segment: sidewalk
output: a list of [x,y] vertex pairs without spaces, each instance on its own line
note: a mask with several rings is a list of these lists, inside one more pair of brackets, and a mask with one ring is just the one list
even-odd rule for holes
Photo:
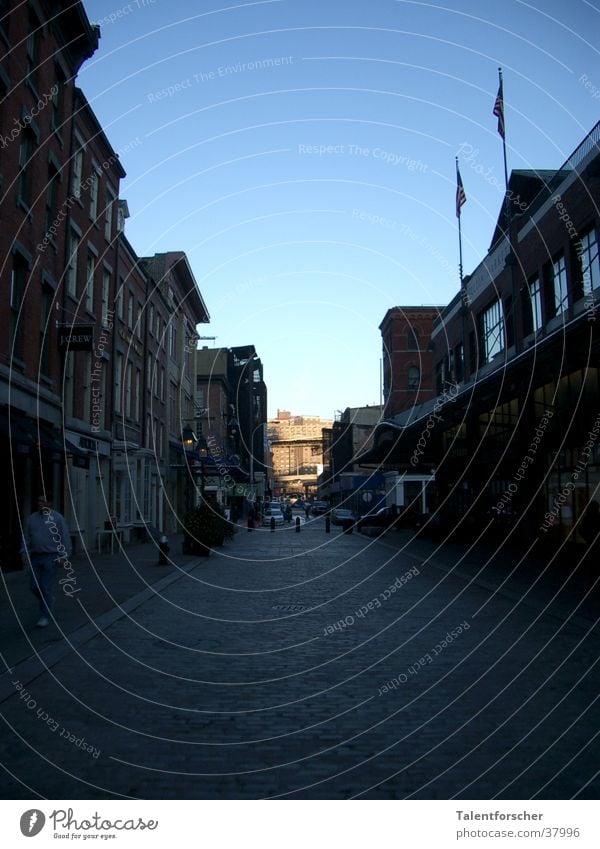
[[7,669],[37,653],[62,643],[65,637],[148,589],[160,583],[167,577],[175,576],[206,559],[181,554],[183,535],[174,535],[169,538],[170,551],[167,565],[158,565],[158,550],[152,542],[127,546],[110,554],[80,552],[73,556],[67,576],[59,572],[58,579],[69,577],[62,587],[58,585],[54,612],[55,621],[45,628],[34,627],[38,617],[38,602],[30,589],[29,569],[0,574],[0,676]]
[[517,544],[507,539],[493,544],[486,542],[467,544],[437,542],[417,536],[410,530],[390,530],[378,537],[377,541],[419,562],[455,576],[538,611],[546,613],[600,635],[600,566],[597,555],[587,554],[578,547],[568,546],[548,552],[543,550],[537,544]]

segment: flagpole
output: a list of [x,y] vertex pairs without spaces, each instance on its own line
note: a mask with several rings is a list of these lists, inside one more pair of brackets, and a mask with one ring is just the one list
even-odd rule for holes
[[502,125],[503,131],[501,135],[503,144],[503,157],[505,180],[505,187],[508,192],[508,172],[507,163],[506,142],[505,138],[506,134],[505,128],[506,129],[504,105],[503,84],[502,68],[498,67],[499,81],[499,91],[502,97]]
[[[458,231],[459,239],[459,266],[460,288],[463,289],[463,266],[462,243],[461,218],[460,209],[457,202]],[[458,157],[455,156],[457,188],[459,184],[459,176]]]

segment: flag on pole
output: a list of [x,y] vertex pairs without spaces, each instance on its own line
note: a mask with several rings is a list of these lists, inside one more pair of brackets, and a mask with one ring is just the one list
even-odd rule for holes
[[467,202],[466,194],[464,189],[460,172],[457,165],[457,178],[456,201],[456,216],[460,218],[462,206]]
[[498,121],[497,129],[500,136],[504,139],[505,137],[504,103],[503,98],[503,82],[501,78],[500,81],[498,91],[493,110],[493,114],[497,117]]

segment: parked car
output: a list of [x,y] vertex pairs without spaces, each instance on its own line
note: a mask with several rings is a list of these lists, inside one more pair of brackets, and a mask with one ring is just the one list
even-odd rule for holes
[[329,511],[329,503],[322,501],[314,501],[311,507],[311,515],[316,516],[323,515]]
[[333,508],[331,512],[331,522],[335,525],[343,525],[348,522],[356,522],[356,516],[351,510],[343,508]]
[[407,528],[415,526],[417,519],[417,515],[413,508],[405,508],[394,506],[388,507],[384,507],[363,516],[357,521],[357,529],[359,532],[368,527],[384,530],[394,527],[397,528]]
[[270,527],[271,523],[271,519],[275,519],[275,525],[284,525],[284,516],[280,509],[271,508],[270,512],[268,513],[265,512],[263,519],[263,526]]

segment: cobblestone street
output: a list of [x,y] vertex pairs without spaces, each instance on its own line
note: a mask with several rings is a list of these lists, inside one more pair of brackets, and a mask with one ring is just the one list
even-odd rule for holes
[[355,534],[324,533],[324,519],[315,519],[296,533],[292,527],[244,532],[209,557],[171,566],[166,579],[115,610],[91,614],[95,622],[44,668],[36,659],[16,662],[2,675],[3,797],[228,799],[273,797],[302,798],[595,798],[599,794],[599,747],[594,718],[598,712],[600,635],[583,621],[566,621],[560,610],[545,610],[543,591],[534,586],[523,601],[507,586],[496,589],[462,571],[459,576],[428,560],[426,547],[406,542],[400,533],[383,542]]

